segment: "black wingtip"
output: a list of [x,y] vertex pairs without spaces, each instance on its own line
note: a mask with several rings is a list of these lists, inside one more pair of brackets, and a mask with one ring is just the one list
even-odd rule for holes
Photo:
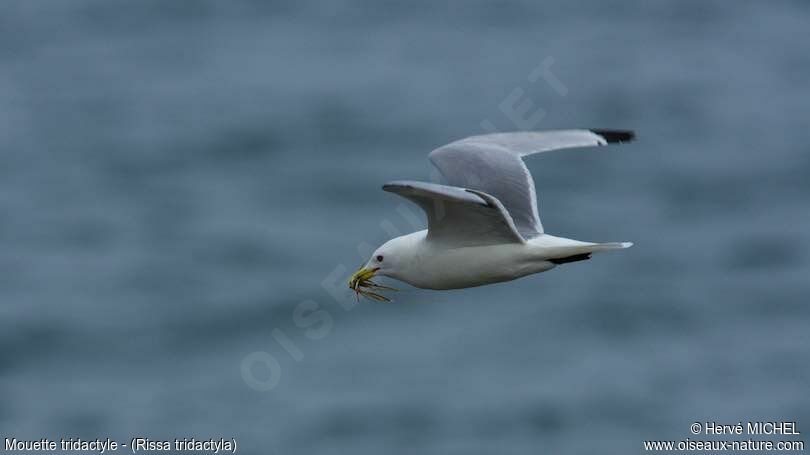
[[413,186],[404,181],[392,181],[386,183],[382,185],[382,190],[390,192],[396,192],[395,190],[403,188],[413,189]]
[[592,129],[590,131],[604,138],[607,143],[616,143],[629,142],[635,140],[635,132],[628,130],[621,130],[599,129]]
[[559,258],[549,259],[549,261],[557,265],[562,264],[580,261],[587,260],[591,258],[591,253],[585,253]]

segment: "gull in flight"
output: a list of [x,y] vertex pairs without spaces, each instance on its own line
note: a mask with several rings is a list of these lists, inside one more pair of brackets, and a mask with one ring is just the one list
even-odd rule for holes
[[508,281],[549,270],[561,264],[590,259],[592,253],[631,247],[631,242],[593,243],[554,236],[544,232],[539,216],[534,181],[522,159],[528,155],[561,149],[603,145],[630,141],[635,137],[632,131],[575,129],[534,132],[499,133],[469,137],[440,147],[429,154],[429,159],[444,177],[448,185],[414,181],[393,181],[383,185],[383,190],[402,196],[419,206],[427,216],[428,229],[391,239],[378,248],[364,266],[349,279],[349,287],[358,294],[381,302],[389,299],[375,291],[393,289],[371,281],[374,276],[387,276],[420,288],[439,290],[464,288]]

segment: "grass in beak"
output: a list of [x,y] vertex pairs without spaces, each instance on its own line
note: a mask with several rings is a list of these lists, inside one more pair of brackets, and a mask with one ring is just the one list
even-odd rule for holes
[[354,290],[358,303],[361,296],[377,301],[384,302],[390,302],[392,300],[374,291],[380,290],[397,291],[396,288],[380,285],[364,277],[359,277],[353,281],[350,287]]

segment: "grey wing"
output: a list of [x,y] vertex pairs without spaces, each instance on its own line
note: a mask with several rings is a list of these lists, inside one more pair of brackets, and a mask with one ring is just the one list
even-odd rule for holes
[[465,187],[487,193],[498,199],[510,214],[518,231],[525,240],[543,233],[543,229],[540,221],[534,182],[530,173],[523,162],[522,157],[547,151],[568,148],[606,145],[611,143],[632,141],[634,132],[621,130],[595,130],[579,129],[536,132],[499,133],[469,137],[438,148],[430,153],[429,158],[450,185]]
[[395,181],[384,184],[383,189],[406,198],[417,204],[426,213],[428,222],[428,238],[455,246],[466,246],[524,242],[507,211],[497,199],[485,193],[468,189],[416,181]]

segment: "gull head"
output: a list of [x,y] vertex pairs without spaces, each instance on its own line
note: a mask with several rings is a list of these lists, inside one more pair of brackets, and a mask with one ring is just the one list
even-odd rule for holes
[[393,276],[397,275],[398,259],[397,242],[394,240],[388,242],[376,250],[372,255],[368,262],[350,277],[348,284],[349,288],[354,291],[358,300],[362,296],[379,301],[389,301],[391,300],[375,291],[384,290],[395,291],[397,289],[375,283],[372,279],[376,276]]

